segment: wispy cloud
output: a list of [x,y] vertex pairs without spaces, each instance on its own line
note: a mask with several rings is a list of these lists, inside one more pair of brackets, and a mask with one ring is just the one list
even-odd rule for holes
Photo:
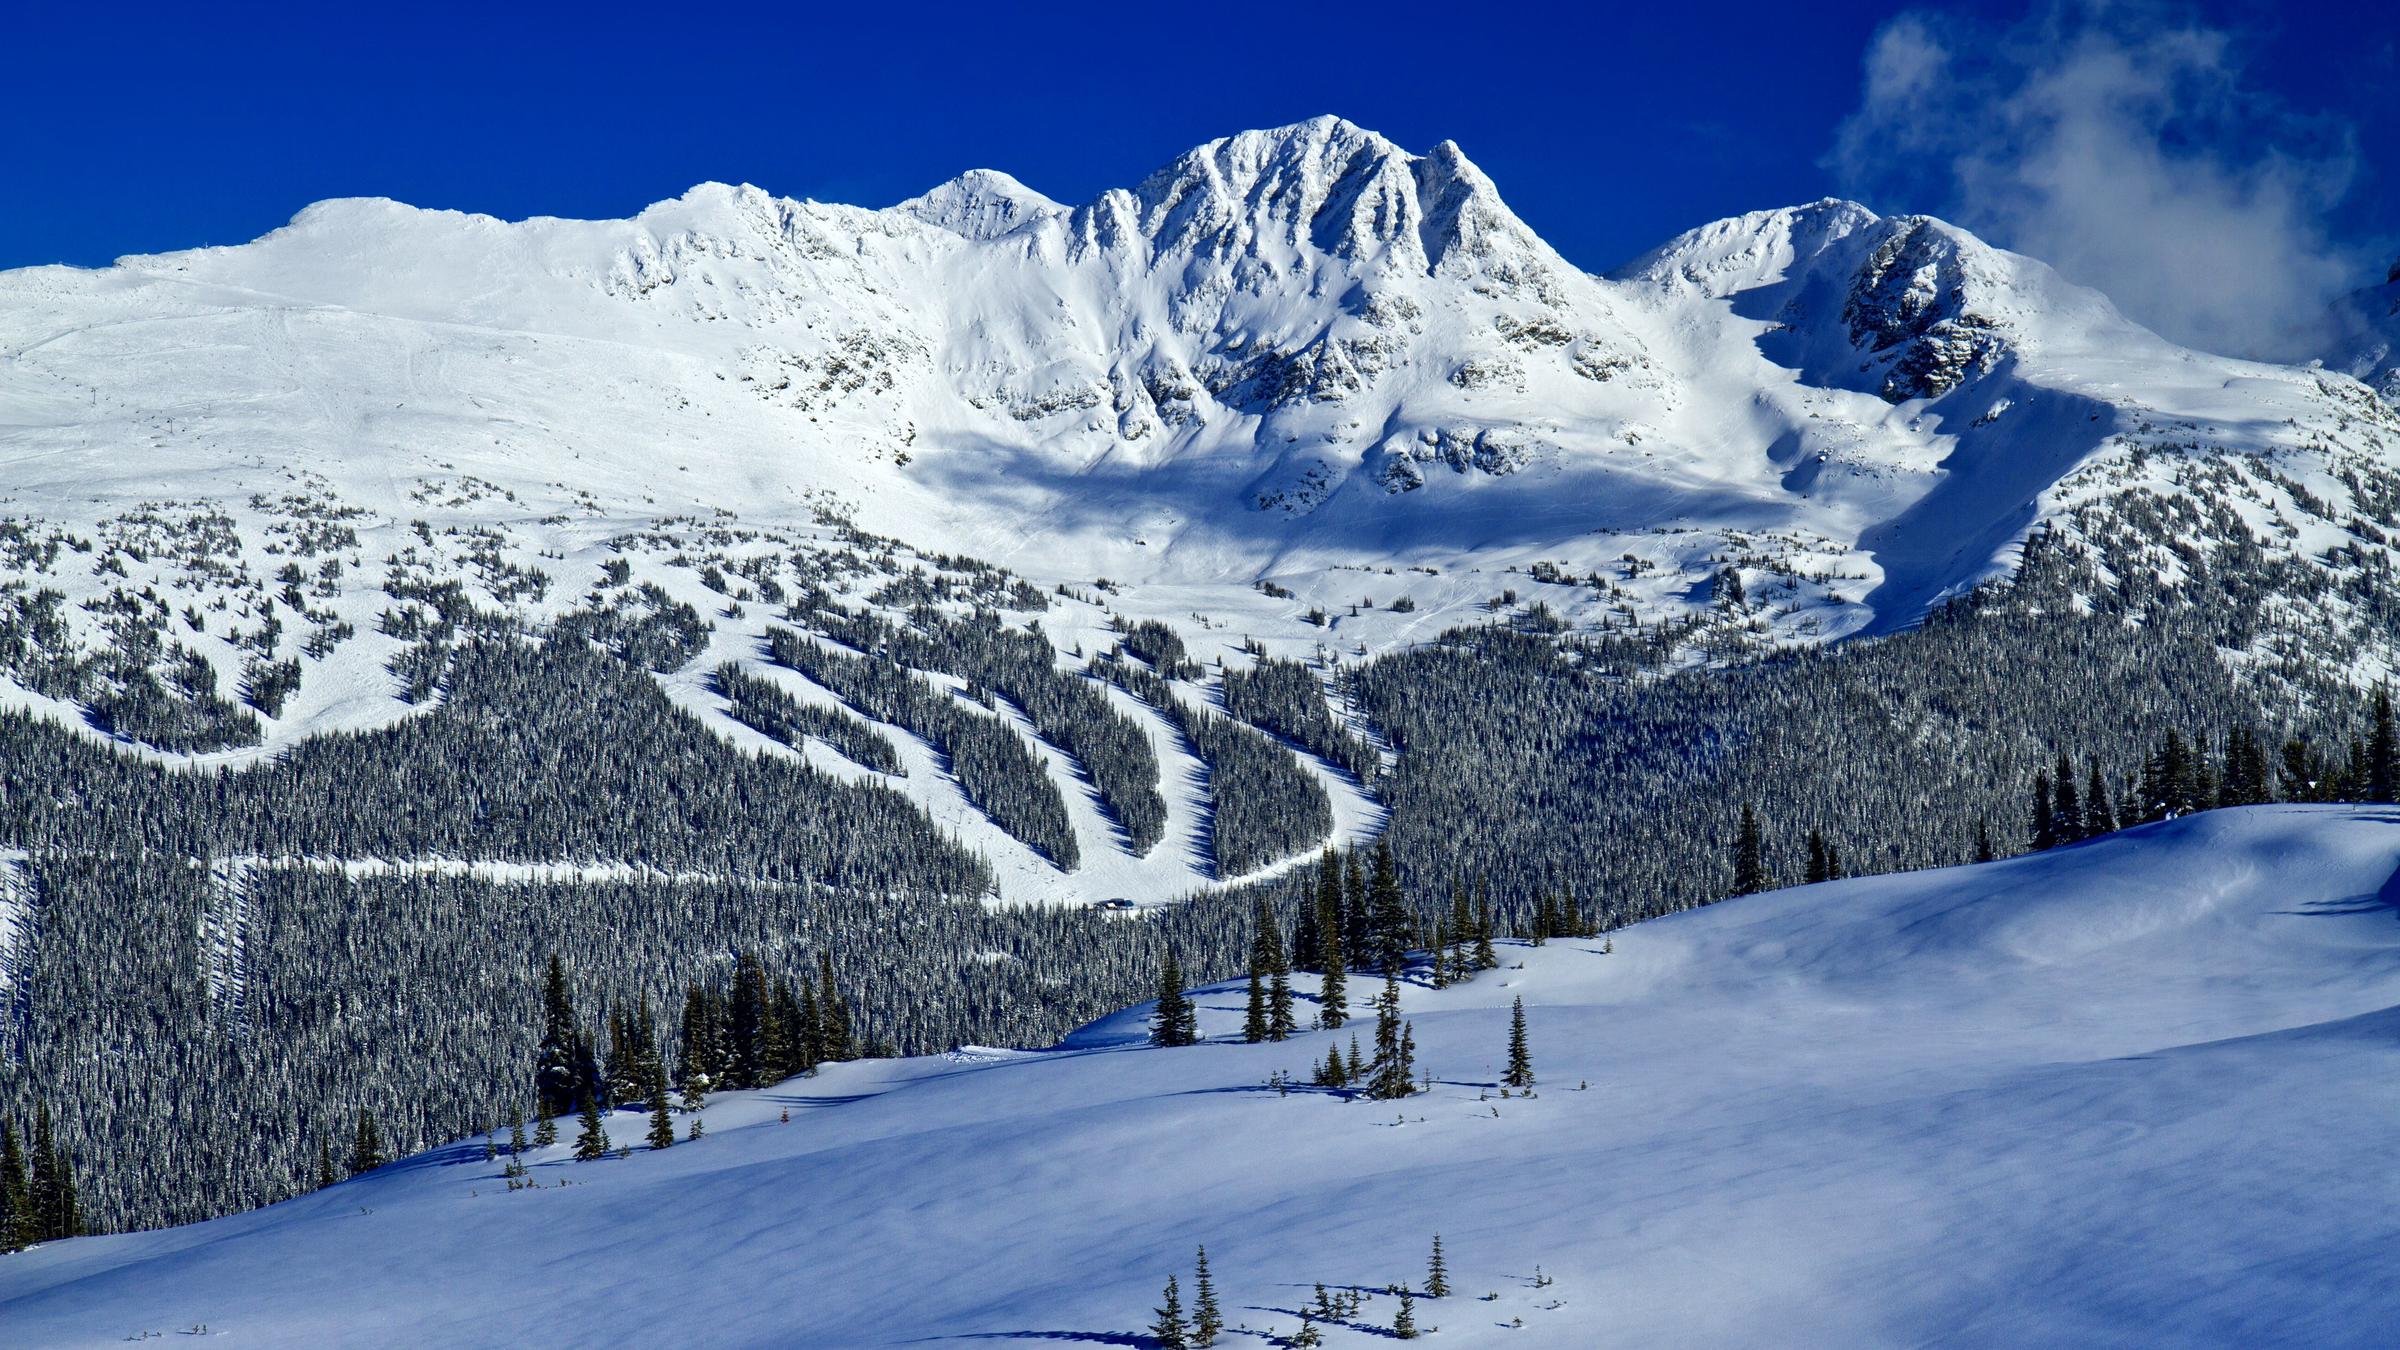
[[1883,25],[1865,53],[1861,103],[1842,126],[1827,160],[1850,193],[1883,210],[1934,212],[2105,292],[2131,317],[2182,343],[2228,353],[2289,359],[2310,353],[2329,298],[2362,279],[2364,265],[2330,238],[2325,219],[2357,175],[2355,136],[2347,122],[2292,107],[2244,80],[2239,35],[2154,4],[2058,4],[2002,30],[1927,12],[1906,12]]

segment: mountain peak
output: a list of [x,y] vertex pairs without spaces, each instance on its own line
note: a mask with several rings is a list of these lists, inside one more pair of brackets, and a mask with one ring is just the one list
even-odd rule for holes
[[990,169],[972,169],[898,205],[894,209],[972,240],[987,240],[1007,234],[1031,220],[1065,211],[1065,207],[1003,172]]

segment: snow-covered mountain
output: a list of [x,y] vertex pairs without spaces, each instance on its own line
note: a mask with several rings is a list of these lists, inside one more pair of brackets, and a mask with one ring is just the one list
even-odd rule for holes
[[[2001,864],[1839,882],[1742,899],[1590,939],[1500,947],[1501,968],[1440,990],[1412,978],[1401,995],[1431,1092],[1380,1104],[1305,1086],[1346,1032],[1304,1031],[1286,1043],[1240,1044],[1240,988],[1203,990],[1201,1046],[1147,1048],[1137,1007],[1039,1052],[984,1051],[847,1065],[706,1105],[704,1138],[645,1152],[639,1111],[609,1119],[629,1158],[574,1163],[565,1143],[530,1156],[533,1190],[510,1190],[475,1138],[266,1209],[187,1228],[49,1244],[0,1262],[0,1318],[16,1343],[75,1347],[185,1331],[253,1345],[517,1345],[559,1337],[745,1345],[1140,1344],[1169,1273],[1192,1299],[1194,1248],[1205,1244],[1232,1346],[1295,1331],[1318,1286],[1373,1297],[1323,1328],[1328,1347],[1386,1344],[1403,1282],[1434,1345],[2367,1345],[2388,1341],[2390,1168],[2400,933],[2392,925],[2400,830],[2389,808],[2269,807],[2213,812]],[[1524,999],[1536,1093],[1501,1095],[1511,1004]],[[1453,1293],[1423,1296],[1437,1231]]]
[[2336,304],[2332,320],[2336,331],[2336,346],[2328,364],[2374,388],[2387,402],[2400,403],[2400,261],[2393,262],[2383,285],[2359,289]]
[[[1582,629],[1643,633],[1673,664],[1908,626],[1931,604],[2005,570],[2038,524],[2106,535],[2114,503],[2172,501],[2328,575],[2391,551],[2349,527],[2400,500],[2400,419],[2347,378],[2177,349],[2041,265],[1926,217],[1887,218],[1832,200],[1705,225],[1605,278],[1575,269],[1531,231],[1455,144],[1417,155],[1343,120],[1323,118],[1203,144],[1137,184],[1070,207],[986,169],[880,211],[709,184],[622,221],[498,220],[368,199],[322,202],[254,243],[0,275],[0,513],[7,516],[0,672],[11,700],[177,757],[251,758],[313,734],[403,718],[425,607],[441,621],[547,622],[647,583],[706,622],[705,642],[661,679],[735,737],[704,677],[726,660],[754,666],[778,597],[810,585],[890,613],[925,597],[858,555],[862,530],[899,541],[894,568],[988,559],[1054,599],[1041,625],[1069,665],[1144,617],[1176,628],[1200,665],[1273,654],[1330,666],[1502,610]],[[146,736],[98,710],[132,680],[170,700],[253,687],[256,731],[216,740]],[[926,772],[905,789],[1039,890],[1053,875]],[[1351,838],[1372,828],[1373,800],[1325,773]],[[1191,868],[1165,864],[1074,889],[1197,882]],[[2181,577],[2190,564],[2155,545],[2124,573]],[[2335,600],[2308,600],[2295,624],[2340,627]],[[2357,671],[2380,670],[2380,628],[2366,623]],[[1203,777],[1160,727],[1166,761]]]

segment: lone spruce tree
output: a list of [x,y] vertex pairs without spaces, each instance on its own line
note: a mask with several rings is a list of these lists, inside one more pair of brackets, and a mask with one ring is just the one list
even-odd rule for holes
[[1151,1329],[1151,1336],[1163,1350],[1191,1350],[1188,1327],[1185,1323],[1177,1280],[1170,1274],[1164,1289],[1162,1306],[1155,1310],[1156,1318]]
[[1204,1247],[1198,1248],[1195,1277],[1195,1298],[1191,1340],[1194,1347],[1212,1347],[1224,1325]]
[[1154,1045],[1169,1047],[1190,1046],[1198,1041],[1196,1011],[1183,989],[1184,977],[1175,954],[1169,949],[1163,961],[1159,978],[1159,995],[1151,1026],[1151,1040]]
[[1426,1291],[1429,1296],[1437,1298],[1447,1297],[1450,1292],[1444,1251],[1441,1236],[1437,1233],[1433,1236]]
[[1513,1004],[1508,1049],[1508,1061],[1504,1082],[1511,1088],[1524,1089],[1532,1087],[1535,1081],[1530,1059],[1525,1012],[1522,997],[1518,995]]
[[1398,1290],[1399,1305],[1394,1318],[1393,1335],[1398,1339],[1415,1339],[1420,1335],[1415,1321],[1413,1294],[1405,1285]]

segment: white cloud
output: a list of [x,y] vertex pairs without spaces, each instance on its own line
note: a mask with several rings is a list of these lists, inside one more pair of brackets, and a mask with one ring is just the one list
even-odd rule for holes
[[2243,355],[2293,357],[2308,351],[2329,299],[2358,278],[2360,264],[2331,242],[2324,220],[2356,175],[2351,128],[2333,119],[2307,115],[2244,85],[2237,36],[2151,6],[2064,5],[2037,13],[2011,30],[1991,31],[1927,14],[1902,14],[1881,28],[1865,56],[1862,103],[1845,122],[1827,159],[1850,192],[1883,209],[1932,211],[2103,291],[2132,317],[2185,344]]

